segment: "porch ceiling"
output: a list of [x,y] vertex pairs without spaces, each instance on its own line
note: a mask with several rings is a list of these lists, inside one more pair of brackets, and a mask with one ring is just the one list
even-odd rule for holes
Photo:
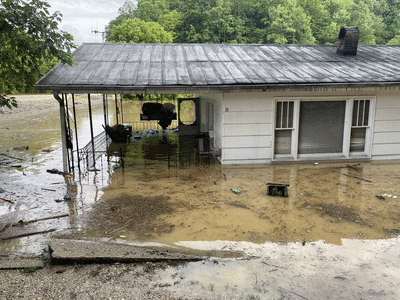
[[359,45],[357,56],[346,57],[336,55],[336,46],[306,45],[238,45],[204,44],[127,44],[85,43],[74,52],[75,62],[73,66],[59,64],[36,83],[35,88],[42,90],[51,90],[67,93],[89,92],[96,93],[177,93],[228,92],[246,90],[263,90],[275,87],[324,86],[330,85],[339,86],[400,85],[400,47],[381,45],[369,46]]

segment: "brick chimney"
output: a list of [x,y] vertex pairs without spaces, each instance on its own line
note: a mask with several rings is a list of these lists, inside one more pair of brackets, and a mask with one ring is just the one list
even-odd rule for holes
[[350,27],[342,28],[341,27],[337,43],[337,54],[345,56],[356,56],[357,54],[357,49],[359,37],[359,32],[358,27],[354,26]]

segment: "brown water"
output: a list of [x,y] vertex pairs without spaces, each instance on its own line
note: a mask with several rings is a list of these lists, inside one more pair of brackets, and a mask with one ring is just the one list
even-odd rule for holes
[[[386,238],[399,233],[400,225],[399,196],[400,166],[399,162],[321,163],[222,166],[204,157],[196,164],[186,161],[186,165],[168,168],[165,159],[165,142],[159,137],[159,146],[152,140],[150,149],[153,154],[150,159],[138,154],[138,149],[149,150],[148,144],[144,142],[141,147],[136,144],[127,147],[133,155],[127,157],[125,170],[116,170],[111,176],[111,184],[104,191],[101,201],[88,218],[89,229],[85,232],[89,236],[123,237],[131,241],[153,242],[169,244],[179,241],[204,241],[217,240],[250,241],[255,243],[289,241],[309,242],[322,239],[329,243],[341,244],[341,238],[373,239]],[[267,184],[271,182],[289,184],[287,198],[267,196]],[[392,195],[380,200],[375,196],[385,194]],[[231,191],[232,188],[242,191],[240,196]]]
[[[7,134],[19,133],[12,146],[30,144],[29,152],[9,151],[5,153],[23,158],[20,168],[0,169],[0,188],[6,190],[0,196],[15,203],[0,201],[0,235],[11,236],[10,227],[3,230],[4,220],[15,224],[18,220],[35,221],[24,227],[11,227],[15,232],[51,230],[77,238],[103,237],[121,239],[131,242],[157,242],[171,245],[179,241],[209,241],[216,240],[249,241],[255,243],[289,241],[309,242],[322,239],[329,243],[341,244],[341,238],[368,239],[388,238],[399,234],[400,224],[399,198],[385,196],[382,201],[375,196],[385,194],[400,196],[400,161],[378,162],[315,163],[222,166],[206,156],[196,157],[191,148],[179,143],[179,137],[171,133],[164,138],[157,136],[128,144],[124,170],[103,157],[97,161],[96,172],[81,173],[76,170],[73,179],[47,173],[47,169],[62,168],[58,119],[58,110],[43,118],[35,117],[28,122],[14,123]],[[2,241],[1,249],[39,252],[49,237],[45,234],[34,234],[30,236]],[[90,140],[88,112],[85,105],[78,109],[78,125],[81,147]],[[140,107],[137,103],[125,103],[124,108],[124,123],[134,123],[137,129],[149,128],[149,123],[137,123]],[[269,182],[289,184],[287,198],[267,196],[267,186]],[[103,117],[101,105],[94,105],[95,135],[102,130]],[[169,170],[167,153],[183,153],[182,157],[171,156]],[[4,153],[9,146],[3,138],[0,147]],[[62,201],[65,194],[72,194],[72,201]],[[110,124],[114,122],[113,109],[110,104]],[[41,148],[53,149],[51,153],[40,153]],[[240,190],[240,195],[233,193],[232,188]],[[55,217],[49,220],[41,220],[49,217]]]

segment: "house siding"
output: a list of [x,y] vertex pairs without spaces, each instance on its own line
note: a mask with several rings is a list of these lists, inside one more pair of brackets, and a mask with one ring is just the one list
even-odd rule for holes
[[371,125],[372,135],[372,142],[370,146],[371,159],[375,160],[382,159],[400,159],[400,94],[398,90],[392,91],[377,89],[369,89],[364,91],[320,91],[298,92],[256,93],[240,93],[210,94],[204,95],[204,99],[213,101],[215,108],[215,146],[222,149],[220,160],[222,164],[239,164],[270,163],[273,159],[275,104],[276,99],[287,99],[325,97],[335,98],[336,96],[342,99],[353,98],[359,99],[365,97],[369,99],[376,99],[374,108],[371,112],[373,116],[373,121]]
[[261,93],[236,93],[232,94],[225,94],[223,104],[223,135],[222,139],[223,143],[223,149],[222,162],[226,164],[255,163],[266,163],[271,161],[272,157],[272,134],[273,136],[272,124],[274,116],[273,111],[273,99]]
[[377,97],[373,137],[372,148],[372,159],[400,159],[400,96],[398,92],[381,92]]

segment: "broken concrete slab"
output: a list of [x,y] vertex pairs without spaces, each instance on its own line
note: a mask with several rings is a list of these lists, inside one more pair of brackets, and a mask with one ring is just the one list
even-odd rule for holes
[[175,260],[180,261],[197,261],[202,260],[206,257],[194,255],[185,254],[176,249],[164,247],[150,247],[136,246],[125,244],[121,244],[101,242],[81,240],[59,239],[55,239],[50,242],[49,246],[53,264],[65,264],[75,262],[83,263],[106,262],[142,262]]
[[44,234],[48,233],[53,232],[61,228],[66,227],[61,225],[66,222],[60,219],[65,216],[62,215],[60,218],[53,218],[45,220],[30,222],[14,223],[8,226],[4,226],[2,230],[0,230],[0,241],[30,236],[40,234]]
[[0,270],[3,269],[17,269],[32,268],[37,267],[42,268],[46,265],[45,264],[44,260],[40,257],[34,257],[28,258],[30,257],[23,258],[25,257],[11,256],[1,256],[0,259]]
[[1,219],[0,224],[16,223],[21,220],[25,222],[32,222],[40,220],[44,220],[62,217],[69,215],[69,211],[68,207],[59,206],[56,211],[48,209],[39,208],[19,211],[15,211],[2,215]]

